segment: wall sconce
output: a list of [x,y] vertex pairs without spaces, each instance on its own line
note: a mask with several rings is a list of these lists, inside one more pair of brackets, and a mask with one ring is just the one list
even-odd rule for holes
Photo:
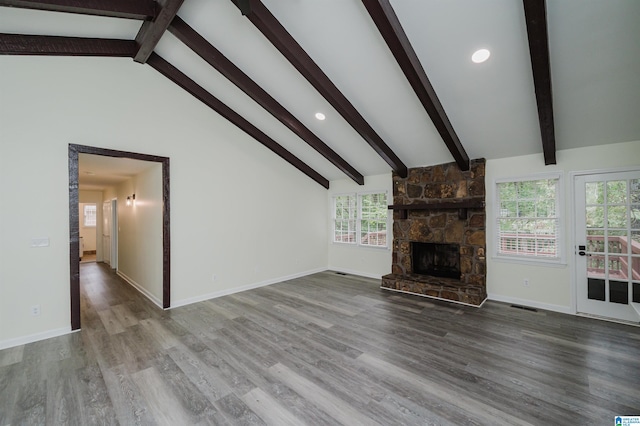
[[131,207],[132,203],[135,203],[135,193],[130,196],[127,196],[126,201],[126,205]]

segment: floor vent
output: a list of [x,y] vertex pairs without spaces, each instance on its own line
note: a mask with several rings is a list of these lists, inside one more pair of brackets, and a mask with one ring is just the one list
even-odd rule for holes
[[537,312],[539,311],[535,308],[525,306],[515,305],[512,304],[511,307],[514,308],[525,310],[533,312]]
[[335,274],[345,276],[348,274],[341,272],[335,272]]

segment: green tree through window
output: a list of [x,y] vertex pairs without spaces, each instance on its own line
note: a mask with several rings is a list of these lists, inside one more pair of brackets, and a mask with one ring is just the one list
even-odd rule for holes
[[387,247],[388,212],[387,193],[362,193],[360,194],[352,194],[338,195],[334,197],[334,230],[333,241],[339,243],[358,244],[364,246]]
[[497,220],[498,238],[498,255],[522,257],[559,258],[559,247],[558,240],[559,236],[558,191],[559,178],[527,180],[497,183],[498,204],[499,208]]

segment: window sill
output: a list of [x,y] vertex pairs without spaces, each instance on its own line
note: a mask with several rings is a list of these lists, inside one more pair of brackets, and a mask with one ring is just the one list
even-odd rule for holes
[[519,264],[531,266],[537,266],[555,268],[565,268],[568,264],[562,259],[553,261],[551,260],[528,258],[502,257],[504,256],[493,256],[492,259],[493,261],[501,263],[506,263]]
[[384,250],[388,251],[392,249],[391,248],[387,246],[374,246],[362,245],[355,243],[349,243],[332,241],[332,245],[348,247],[360,248],[369,250]]

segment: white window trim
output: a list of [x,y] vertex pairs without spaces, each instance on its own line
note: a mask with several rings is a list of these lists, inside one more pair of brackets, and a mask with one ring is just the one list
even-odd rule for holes
[[[388,213],[386,220],[387,237],[385,246],[380,246],[364,244],[361,243],[361,198],[363,195],[378,194],[385,194],[387,199],[387,204],[389,201],[389,192],[386,190],[368,190],[370,191],[337,193],[332,195],[332,215],[331,240],[333,244],[377,250],[390,250],[391,246],[390,241],[390,237],[392,234],[390,231],[390,226],[392,215]],[[336,199],[343,196],[353,196],[356,200],[356,242],[351,242],[335,241],[336,207]]]
[[[565,203],[564,190],[564,177],[562,172],[533,174],[515,177],[495,178],[493,182],[493,198],[492,202],[493,208],[492,217],[490,218],[492,225],[492,243],[494,247],[492,255],[493,260],[501,262],[535,265],[540,265],[554,267],[566,267],[566,257],[565,253],[566,249],[565,217],[564,210]],[[508,255],[499,253],[499,229],[498,222],[500,207],[497,185],[502,183],[541,180],[545,179],[557,179],[556,206],[558,223],[557,236],[557,250],[558,256],[554,258],[535,257],[522,255]]]

